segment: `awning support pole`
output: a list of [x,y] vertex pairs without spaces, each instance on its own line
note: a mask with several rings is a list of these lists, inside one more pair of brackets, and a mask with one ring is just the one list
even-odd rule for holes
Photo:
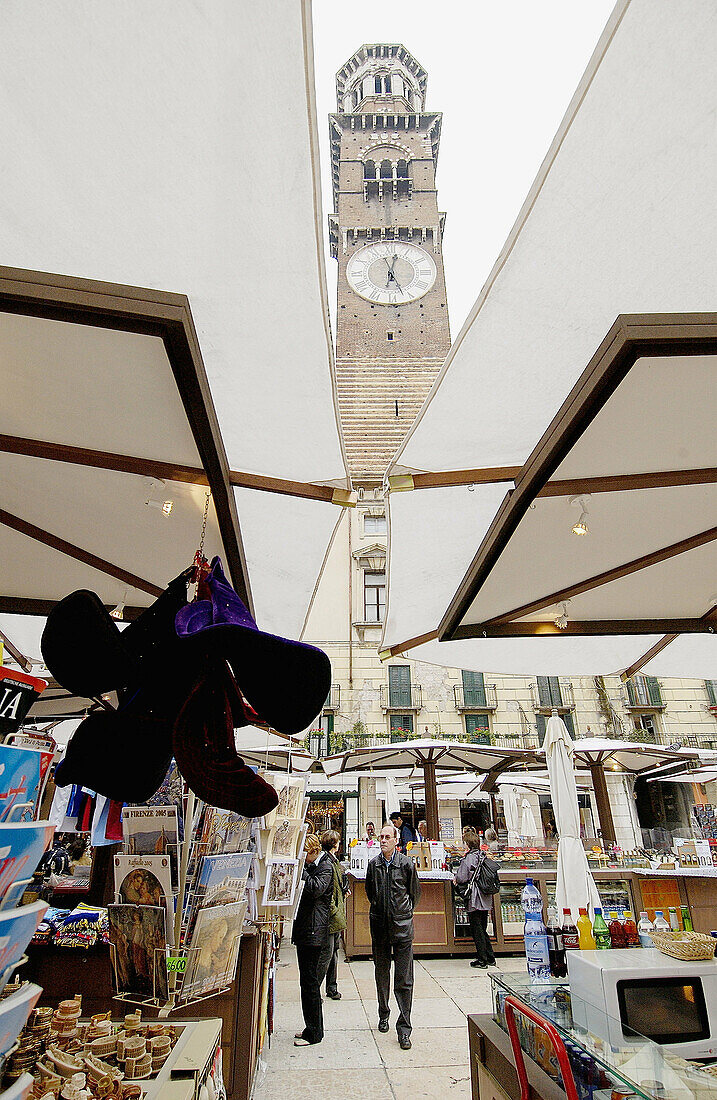
[[598,815],[602,836],[603,846],[606,848],[616,843],[616,838],[603,764],[590,764],[590,770],[596,801]]
[[424,791],[427,827],[429,839],[440,840],[440,825],[439,820],[435,762],[426,760],[423,764],[424,780]]

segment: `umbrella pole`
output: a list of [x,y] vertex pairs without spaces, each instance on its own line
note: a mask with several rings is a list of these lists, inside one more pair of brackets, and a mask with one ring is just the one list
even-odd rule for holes
[[602,764],[590,764],[590,770],[596,801],[598,816],[602,835],[603,847],[607,848],[616,843],[616,838],[608,791],[604,771]]
[[440,831],[436,779],[436,769],[435,762],[426,760],[423,764],[426,819],[429,838],[438,840]]

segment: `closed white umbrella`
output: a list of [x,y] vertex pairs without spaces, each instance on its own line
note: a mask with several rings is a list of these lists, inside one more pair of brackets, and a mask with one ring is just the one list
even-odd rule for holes
[[539,834],[530,802],[525,796],[521,803],[521,836],[528,838],[536,838]]
[[520,831],[520,824],[517,797],[517,788],[513,785],[504,784],[500,789],[502,794],[504,813],[508,835],[508,846],[514,846],[519,843]]
[[602,904],[590,870],[580,836],[580,822],[577,791],[573,762],[573,744],[563,720],[555,715],[548,719],[543,747],[545,753],[549,776],[554,815],[559,835],[557,858],[557,878],[555,903],[560,915],[563,908],[569,908],[576,918],[580,907],[593,908]]

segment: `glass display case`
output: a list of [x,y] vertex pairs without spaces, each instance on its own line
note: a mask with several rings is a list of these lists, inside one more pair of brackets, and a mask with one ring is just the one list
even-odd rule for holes
[[[596,884],[604,912],[617,911],[620,915],[626,910],[634,911],[634,906],[632,890],[629,881],[625,879],[603,879],[596,877]],[[541,892],[547,896],[547,905],[555,905],[556,880],[548,880],[541,885]]]
[[[625,1041],[615,1045],[592,1033],[577,1021],[583,1014],[566,981],[555,980],[534,984],[526,974],[491,973],[493,1019],[506,1032],[505,1001],[509,993],[554,1025],[562,1040],[570,1062],[578,1093],[581,1097],[608,1098],[614,1094],[650,1100],[713,1100],[717,1095],[717,1078],[714,1074],[714,1066],[688,1061],[667,1051],[638,1033],[617,1025]],[[516,1013],[516,1021],[521,1048],[530,1059],[555,1081],[562,1083],[553,1047],[546,1033],[526,1017]]]

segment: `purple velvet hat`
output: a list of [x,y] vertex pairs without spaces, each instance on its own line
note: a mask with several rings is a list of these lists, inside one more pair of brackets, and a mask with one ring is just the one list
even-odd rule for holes
[[263,721],[280,732],[290,734],[301,732],[309,726],[323,707],[331,686],[331,665],[326,653],[312,646],[260,631],[249,611],[224,576],[220,559],[216,557],[212,560],[206,584],[210,594],[210,599],[200,599],[180,609],[174,620],[178,637],[190,649],[207,656],[223,658],[229,663],[242,693]]

